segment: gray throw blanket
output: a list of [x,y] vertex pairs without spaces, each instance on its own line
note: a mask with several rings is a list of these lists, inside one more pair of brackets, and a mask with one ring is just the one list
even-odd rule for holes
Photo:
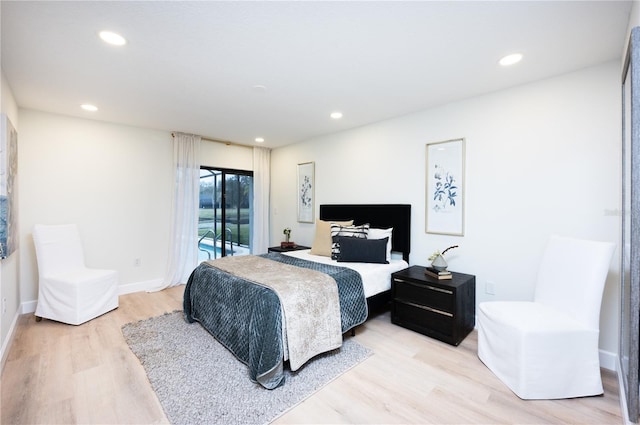
[[[269,288],[224,272],[203,262],[194,270],[185,288],[184,301],[185,319],[189,322],[198,321],[220,342],[249,367],[250,378],[269,389],[279,386],[283,381],[283,363],[285,343],[282,338],[282,312],[279,297]],[[333,277],[337,284],[340,307],[340,326],[343,333],[363,322],[367,316],[367,309],[360,275],[351,269],[316,263],[271,252],[260,257],[321,272]]]
[[338,293],[335,280],[329,275],[313,270],[282,263],[258,256],[248,255],[244,256],[228,256],[206,263],[211,266],[238,277],[271,288],[279,297],[282,312],[283,344],[284,358],[289,360],[290,370],[295,371],[311,358],[318,354],[338,348],[342,345],[341,326]]

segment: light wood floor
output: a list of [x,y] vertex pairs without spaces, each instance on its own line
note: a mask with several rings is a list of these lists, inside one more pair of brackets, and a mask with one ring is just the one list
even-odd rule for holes
[[[457,348],[393,325],[387,312],[371,319],[357,330],[356,340],[374,351],[373,355],[276,420],[277,424],[326,423],[550,424],[622,424],[616,378],[613,372],[603,370],[604,396],[548,401],[523,401],[506,388],[479,360],[476,355],[477,337],[475,331]],[[33,315],[22,315],[1,378],[1,424],[131,423],[140,424],[168,422],[139,362],[126,345],[120,330],[123,324],[182,308],[183,285],[156,293],[139,293],[121,296],[119,309],[79,326],[71,326],[45,320],[36,324]]]

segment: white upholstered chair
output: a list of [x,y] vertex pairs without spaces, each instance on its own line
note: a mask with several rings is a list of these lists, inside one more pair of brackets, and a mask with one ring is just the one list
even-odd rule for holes
[[39,276],[39,289],[36,313],[37,320],[44,318],[75,325],[83,323],[118,307],[118,273],[114,270],[90,269],[85,266],[83,250],[78,229],[75,224],[63,225],[34,225],[33,233]]
[[559,399],[603,394],[600,370],[598,345],[600,309],[604,285],[615,246],[613,243],[590,241],[557,236],[552,236],[544,253],[538,274],[533,301],[497,301],[480,303],[478,310],[478,355],[485,365],[519,397],[525,399]]

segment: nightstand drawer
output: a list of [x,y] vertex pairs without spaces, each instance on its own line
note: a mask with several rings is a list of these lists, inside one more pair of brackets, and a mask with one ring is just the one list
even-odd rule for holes
[[434,333],[447,337],[453,336],[454,320],[452,314],[423,306],[414,303],[401,301],[396,299],[393,302],[392,322],[427,335],[436,336]]
[[394,278],[394,289],[393,298],[401,301],[430,307],[434,309],[450,313],[454,311],[455,305],[455,298],[453,289],[442,288],[426,283],[418,283],[398,278]]

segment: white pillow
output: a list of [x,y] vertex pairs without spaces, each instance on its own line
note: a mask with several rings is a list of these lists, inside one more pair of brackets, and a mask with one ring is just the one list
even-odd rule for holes
[[389,262],[391,258],[392,240],[392,234],[393,228],[384,229],[374,228],[370,228],[368,234],[367,239],[383,239],[387,236],[389,238],[387,244],[387,253],[386,258]]

